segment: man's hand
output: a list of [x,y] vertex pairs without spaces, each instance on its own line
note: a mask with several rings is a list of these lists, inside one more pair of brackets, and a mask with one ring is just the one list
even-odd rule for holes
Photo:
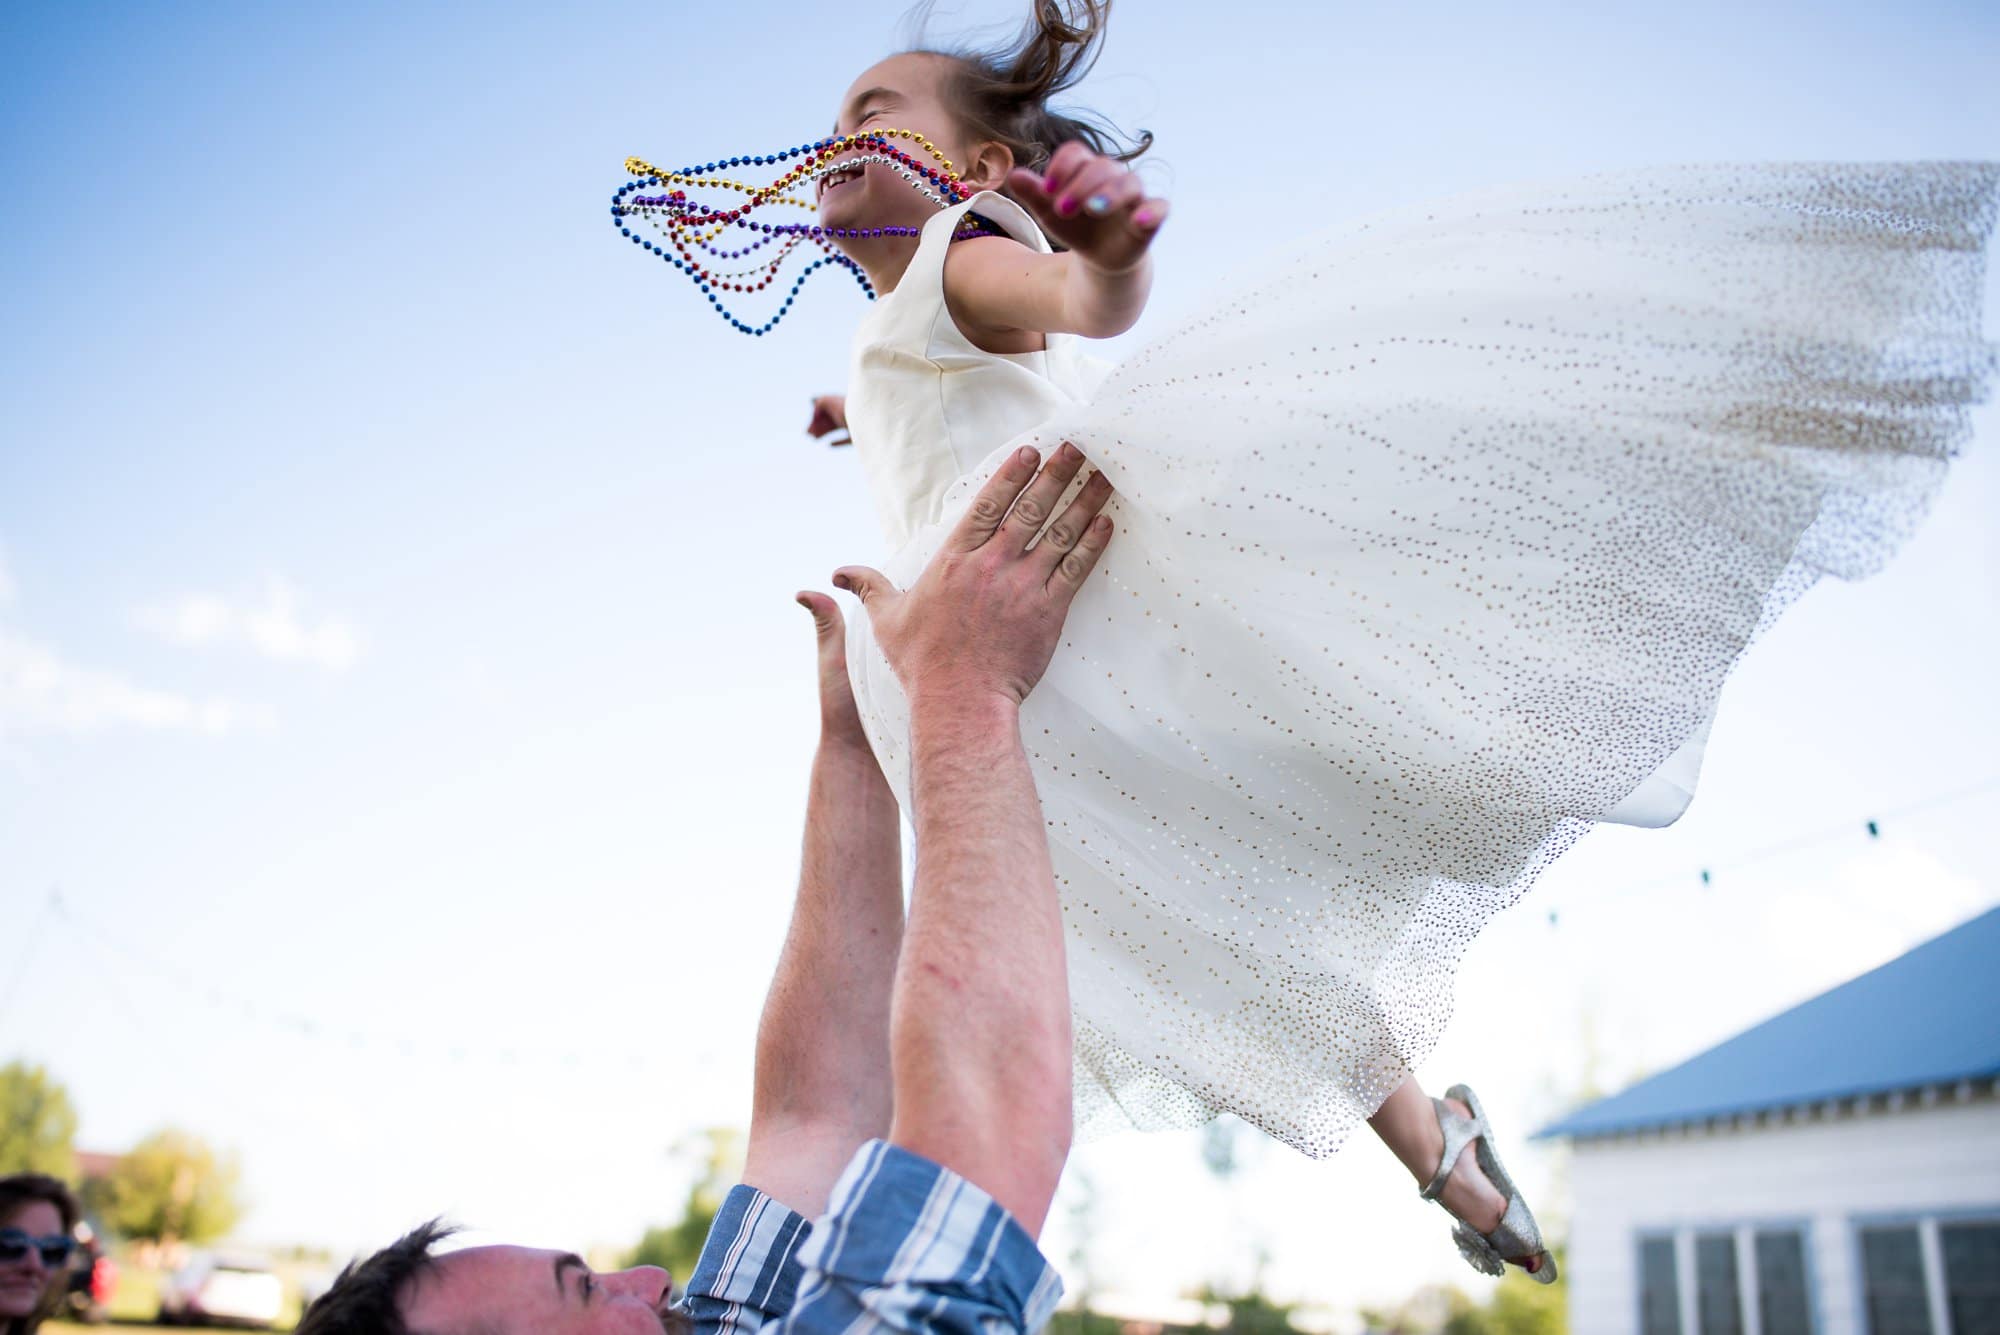
[[1093,269],[1110,274],[1124,273],[1142,262],[1169,209],[1167,200],[1146,196],[1139,178],[1121,162],[1092,152],[1078,141],[1060,145],[1043,172],[1016,168],[1010,175],[1007,186],[1033,212],[1046,233]]
[[[927,698],[972,703],[995,699],[1018,707],[1041,678],[1054,653],[1070,603],[1097,562],[1111,536],[1112,521],[1100,513],[1113,491],[1103,474],[1096,474],[1051,522],[1053,508],[1085,462],[1079,450],[1065,442],[1037,473],[1037,451],[1023,446],[987,482],[924,572],[908,592],[898,591],[881,573],[865,567],[845,567],[834,574],[834,584],[860,597],[883,652],[910,697],[913,711]],[[1041,541],[1029,546],[1047,522]]]
[[852,443],[847,424],[844,395],[830,394],[815,397],[812,401],[813,413],[808,426],[808,434],[817,439],[824,439],[831,435],[835,437],[825,442],[832,447],[846,446]]

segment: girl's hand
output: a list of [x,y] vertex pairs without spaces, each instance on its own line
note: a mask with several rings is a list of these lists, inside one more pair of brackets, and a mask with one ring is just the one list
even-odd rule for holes
[[807,431],[813,438],[824,438],[835,431],[844,433],[826,442],[831,446],[843,446],[851,444],[846,420],[844,395],[833,394],[818,396],[812,400],[813,413]]
[[1166,200],[1146,196],[1138,177],[1117,160],[1094,153],[1074,140],[1059,147],[1042,173],[1017,168],[1009,175],[1008,186],[1036,217],[1047,234],[1092,268],[1105,273],[1122,273],[1140,264],[1169,209]]

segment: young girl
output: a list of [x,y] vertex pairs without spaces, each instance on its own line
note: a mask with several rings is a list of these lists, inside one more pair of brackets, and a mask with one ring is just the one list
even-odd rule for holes
[[[1316,1157],[1364,1119],[1451,1215],[1466,1260],[1492,1274],[1511,1260],[1547,1283],[1556,1270],[1466,1086],[1430,1100],[1410,1078],[1450,1015],[1456,961],[1483,924],[1595,821],[1666,824],[1687,804],[1716,693],[1747,642],[1823,572],[1853,578],[1878,568],[1925,510],[1993,363],[1977,319],[1998,172],[1991,163],[1686,167],[1484,194],[1335,231],[1245,280],[1105,377],[1075,344],[1130,328],[1146,303],[1150,244],[1168,213],[1122,166],[1141,149],[1047,107],[1087,70],[1109,4],[1042,0],[1018,45],[1000,54],[913,52],[886,59],[857,78],[838,108],[838,133],[894,128],[926,136],[977,195],[942,211],[878,155],[856,146],[818,180],[820,222],[836,230],[922,229],[839,240],[879,294],[857,331],[845,416],[894,554],[879,577],[905,586],[1009,449],[1074,442],[1116,487],[1117,539],[1072,610],[1065,646],[1022,712],[1070,932],[1079,1130],[1188,1125],[1228,1110]],[[890,783],[907,797],[907,708],[861,616],[848,642],[857,701]],[[1475,998],[1474,1012],[1518,1031],[1501,998]]]

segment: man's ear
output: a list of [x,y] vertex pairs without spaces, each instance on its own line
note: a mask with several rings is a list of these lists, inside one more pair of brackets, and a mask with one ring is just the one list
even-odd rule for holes
[[999,190],[1005,183],[1014,165],[1014,155],[1007,146],[997,141],[988,141],[977,148],[961,174],[961,180],[974,190]]

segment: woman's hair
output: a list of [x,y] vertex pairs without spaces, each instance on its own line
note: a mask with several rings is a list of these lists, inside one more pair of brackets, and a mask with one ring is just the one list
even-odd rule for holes
[[[23,1207],[36,1203],[45,1203],[55,1206],[65,1234],[73,1232],[81,1216],[81,1210],[76,1197],[64,1182],[54,1177],[38,1173],[20,1173],[0,1178],[0,1226],[5,1226]],[[58,1280],[50,1284],[42,1307],[26,1318],[0,1322],[0,1335],[31,1335],[60,1302],[67,1286]]]
[[1038,171],[1062,143],[1077,139],[1097,153],[1130,163],[1153,144],[1150,132],[1140,131],[1136,139],[1125,136],[1103,119],[1083,110],[1056,111],[1048,103],[1077,85],[1095,65],[1112,0],[1033,0],[1034,16],[1010,43],[994,50],[926,47],[920,37],[932,9],[928,0],[913,13],[918,38],[916,52],[946,57],[954,67],[945,84],[946,97],[972,142],[998,141],[1010,149],[1018,166]]

